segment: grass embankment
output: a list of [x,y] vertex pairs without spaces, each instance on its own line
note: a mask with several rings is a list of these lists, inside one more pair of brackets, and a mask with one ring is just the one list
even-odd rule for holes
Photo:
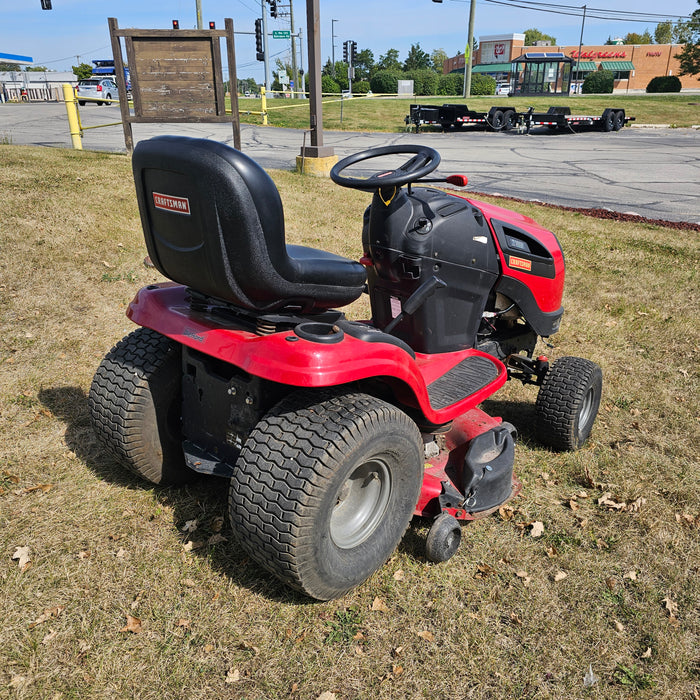
[[[460,97],[418,97],[407,99],[372,97],[342,100],[343,120],[341,125],[340,116],[341,106],[339,97],[325,97],[323,106],[324,128],[336,130],[397,132],[406,129],[404,119],[413,103],[424,104],[465,103],[474,111],[487,111],[494,105],[510,105],[523,112],[532,106],[538,111],[545,111],[552,105],[568,105],[574,114],[600,115],[606,107],[625,108],[627,116],[634,116],[637,124],[668,124],[678,127],[689,127],[700,123],[700,96],[692,94],[660,95],[636,95],[614,94],[549,98],[509,98],[505,96],[475,97],[465,100]],[[308,128],[308,100],[268,99],[269,125],[295,128]],[[240,110],[260,111],[261,99],[242,98],[238,101]],[[240,119],[244,123],[261,124],[261,116],[243,114]]]
[[[392,559],[356,591],[333,603],[311,603],[282,586],[241,555],[226,521],[225,483],[210,480],[181,490],[153,488],[120,469],[96,443],[87,417],[86,394],[94,371],[108,348],[133,328],[123,312],[137,288],[158,279],[143,263],[145,252],[127,156],[2,146],[0,180],[4,214],[0,229],[0,601],[0,696],[28,698],[317,698],[326,690],[338,698],[626,698],[692,698],[700,691],[700,480],[696,461],[700,443],[698,295],[699,241],[696,233],[602,221],[526,204],[512,205],[558,233],[567,255],[566,315],[549,356],[581,355],[602,364],[605,383],[600,415],[590,444],[578,454],[553,454],[531,438],[534,390],[510,384],[484,407],[519,426],[516,466],[524,491],[508,510],[465,529],[461,549],[447,565],[429,565],[422,556],[427,523],[415,522]],[[289,240],[358,256],[365,195],[335,187],[329,181],[273,172],[285,202]],[[598,680],[589,690],[582,684],[589,665]],[[532,538],[530,523],[543,522],[544,534]],[[228,541],[207,545],[215,533]]]

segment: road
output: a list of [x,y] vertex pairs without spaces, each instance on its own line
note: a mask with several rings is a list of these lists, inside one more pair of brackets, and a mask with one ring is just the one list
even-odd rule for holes
[[[692,129],[643,129],[626,127],[618,133],[585,132],[576,134],[541,132],[529,134],[474,132],[443,133],[374,133],[324,132],[324,144],[332,146],[340,158],[363,149],[386,144],[418,143],[435,147],[442,155],[440,172],[444,174],[459,173],[469,176],[469,191],[503,195],[580,208],[605,208],[655,219],[700,223],[700,131]],[[0,142],[57,147],[71,146],[64,104],[38,103],[16,105],[0,104]],[[243,151],[266,168],[292,169],[303,142],[303,131],[243,125],[241,134]],[[133,124],[135,141],[167,132],[232,142],[231,126],[217,124]],[[94,150],[125,151],[121,125],[84,131],[83,148]],[[84,127],[118,121],[120,117],[119,107],[86,105],[80,111]]]

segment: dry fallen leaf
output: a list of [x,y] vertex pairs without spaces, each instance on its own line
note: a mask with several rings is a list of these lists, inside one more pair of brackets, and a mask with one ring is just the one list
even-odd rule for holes
[[547,557],[552,558],[556,557],[558,554],[558,552],[555,547],[551,546],[550,546],[545,549]]
[[652,654],[652,648],[648,647],[644,653],[641,656],[642,659],[646,659],[651,658]]
[[434,636],[430,631],[426,630],[419,632],[416,635],[426,641],[430,642],[434,642],[435,641]]
[[566,572],[562,571],[557,571],[559,572],[555,573],[553,578],[554,582],[558,582],[564,580],[568,575]]
[[625,628],[619,621],[615,620],[614,619],[614,624],[617,632],[624,632]]
[[474,577],[478,579],[484,579],[491,575],[494,575],[498,573],[496,569],[485,563],[481,563],[477,565],[476,570]]
[[222,529],[225,521],[223,516],[218,516],[213,518],[210,524],[210,529],[214,532],[220,532]]
[[16,547],[15,551],[12,556],[12,560],[18,560],[18,564],[21,572],[25,571],[31,566],[30,549],[27,545],[22,547]]
[[207,541],[208,546],[212,546],[220,543],[227,542],[227,538],[219,533],[214,533]]
[[42,644],[45,645],[49,644],[57,635],[59,633],[55,630],[51,629],[49,629],[49,633],[45,635],[43,639],[42,640]]
[[337,700],[337,696],[333,693],[329,691],[325,691],[319,695],[316,700]]
[[532,579],[531,578],[524,570],[517,571],[515,575],[523,581],[523,585],[526,587],[528,586]]
[[512,506],[508,505],[504,505],[498,509],[499,515],[503,521],[507,521],[511,520],[514,516],[515,510]]
[[202,548],[206,544],[202,541],[189,540],[183,544],[183,548],[185,552],[190,552]]
[[198,519],[192,519],[185,522],[184,527],[180,528],[181,532],[190,533],[194,532],[198,526]]
[[637,581],[637,572],[633,570],[628,572],[623,575],[623,579],[627,579],[633,581]]
[[530,536],[534,538],[540,537],[544,532],[544,524],[540,521],[534,521],[531,525]]
[[178,621],[176,626],[179,628],[183,628],[188,629],[190,628],[190,620],[182,618],[181,617]]
[[371,609],[374,612],[390,612],[384,600],[376,596],[372,604]]
[[399,581],[403,581],[405,577],[403,570],[398,569],[393,575],[394,580]]
[[27,626],[31,629],[49,620],[49,619],[58,617],[62,613],[66,606],[57,606],[53,608],[45,609],[43,613],[34,621]]
[[228,670],[227,675],[225,679],[225,683],[230,684],[240,681],[240,673],[238,669],[232,668]]
[[132,616],[126,613],[126,618],[127,624],[118,631],[123,632],[129,632],[137,634],[142,632],[142,624],[140,619]]
[[667,596],[667,597],[662,600],[662,603],[664,603],[665,608],[669,615],[670,621],[677,621],[677,616],[679,609],[678,604]]

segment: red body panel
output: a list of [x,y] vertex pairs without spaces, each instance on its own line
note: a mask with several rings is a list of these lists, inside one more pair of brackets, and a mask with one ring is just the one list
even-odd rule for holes
[[[532,219],[526,216],[495,205],[462,197],[475,207],[482,211],[489,223],[494,241],[500,257],[502,274],[515,279],[525,284],[531,291],[541,311],[546,312],[553,312],[561,308],[563,294],[565,274],[565,268],[563,252],[555,235],[548,230],[541,227]],[[504,254],[499,244],[491,223],[492,218],[526,230],[534,236],[552,256],[554,260],[555,274],[553,279],[542,277],[519,268],[515,267],[515,262],[511,264],[508,254]]]
[[[491,356],[472,349],[432,355],[418,355],[415,360],[403,350],[390,344],[365,342],[347,335],[338,343],[324,344],[303,340],[289,331],[262,336],[226,324],[222,319],[203,312],[193,311],[187,301],[185,287],[170,282],[141,289],[129,306],[126,316],[139,325],[150,328],[182,344],[232,364],[255,376],[292,386],[305,387],[335,386],[370,378],[383,378],[392,385],[402,401],[419,409],[430,423],[440,424],[452,420],[473,408],[500,388],[506,382],[507,372],[502,363]],[[489,359],[498,368],[498,376],[484,388],[450,406],[437,410],[430,405],[427,386],[471,354]]]

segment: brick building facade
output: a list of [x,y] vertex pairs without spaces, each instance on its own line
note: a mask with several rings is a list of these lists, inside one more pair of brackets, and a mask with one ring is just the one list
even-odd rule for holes
[[[499,80],[507,80],[510,72],[510,61],[525,53],[537,51],[560,52],[577,60],[581,78],[592,70],[611,69],[615,75],[615,91],[644,90],[651,79],[658,76],[674,75],[679,77],[683,88],[700,88],[697,76],[679,76],[679,60],[673,57],[680,52],[683,44],[611,45],[583,46],[579,57],[579,46],[524,46],[525,34],[506,34],[479,37],[479,47],[474,56],[473,72],[492,75]],[[443,74],[464,69],[465,61],[463,53],[444,61]]]

